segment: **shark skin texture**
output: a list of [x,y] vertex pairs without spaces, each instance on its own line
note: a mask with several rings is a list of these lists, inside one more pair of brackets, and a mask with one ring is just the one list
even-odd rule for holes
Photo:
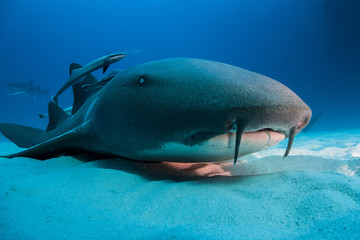
[[[239,157],[266,149],[288,138],[288,146],[284,157],[288,156],[295,136],[309,123],[311,116],[311,110],[293,91],[279,82],[270,78],[232,65],[203,59],[183,58],[171,58],[141,64],[122,71],[115,71],[102,81],[98,81],[89,73],[85,74],[81,82],[73,83],[74,103],[71,114],[64,111],[55,102],[49,102],[49,124],[46,131],[14,124],[0,124],[1,133],[20,147],[28,149],[3,157],[27,157],[39,159],[46,159],[63,155],[73,155],[79,153],[92,153],[141,161],[209,162],[233,160],[235,164]],[[81,69],[81,65],[71,64],[70,72],[77,68]]]

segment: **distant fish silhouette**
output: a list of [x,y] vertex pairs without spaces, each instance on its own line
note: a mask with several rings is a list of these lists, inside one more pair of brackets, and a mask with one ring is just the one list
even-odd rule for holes
[[7,94],[8,96],[13,95],[19,95],[23,94],[27,96],[29,96],[35,98],[42,95],[46,95],[48,92],[48,90],[44,90],[40,89],[40,86],[34,86],[33,81],[34,80],[31,80],[27,82],[10,82],[6,83],[6,86],[10,92],[11,90],[12,92]]

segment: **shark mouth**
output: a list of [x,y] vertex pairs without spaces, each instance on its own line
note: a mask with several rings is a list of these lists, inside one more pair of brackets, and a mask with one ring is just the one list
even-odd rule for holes
[[[236,164],[238,157],[240,146],[240,144],[243,133],[245,133],[244,129],[246,128],[240,125],[241,124],[236,123],[236,127],[235,125],[236,131],[235,149],[234,160],[234,165]],[[297,128],[295,127],[294,127],[289,130],[288,141],[287,147],[285,153],[283,157],[287,157],[290,152],[296,133]],[[284,131],[267,128],[268,129],[261,129],[257,131],[271,131],[279,133],[286,135]],[[270,134],[269,137],[271,138]]]
[[[271,134],[268,133],[274,132],[281,134],[288,138],[288,142],[287,146],[286,151],[283,157],[287,157],[290,152],[295,136],[297,132],[298,128],[296,127],[291,128],[287,134],[285,131],[272,129],[273,128],[267,128],[261,129],[254,131],[245,131],[246,127],[239,123],[240,122],[235,122],[232,126],[230,130],[225,133],[230,133],[235,134],[235,147],[234,160],[234,164],[236,164],[239,154],[241,139],[244,134],[253,134],[261,132],[266,132],[269,137],[269,143],[271,139]],[[189,145],[191,146],[196,144],[200,144],[205,141],[220,135],[224,134],[224,132],[198,132],[193,134],[184,141],[184,145]]]
[[[236,133],[235,148],[234,161],[234,165],[236,164],[238,157],[240,146],[241,138],[243,134],[244,132],[245,134],[245,127],[243,126],[238,122],[236,122],[233,127],[233,129],[235,128]],[[292,127],[289,131],[288,138],[288,142],[287,147],[285,153],[283,157],[287,157],[290,152],[297,130],[297,127]],[[269,128],[265,129],[261,129],[257,131],[272,131],[286,135],[284,131],[271,129],[272,128]],[[271,138],[270,134],[269,137]]]

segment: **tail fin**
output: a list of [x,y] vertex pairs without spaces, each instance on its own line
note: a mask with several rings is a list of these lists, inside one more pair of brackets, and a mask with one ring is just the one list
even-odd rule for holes
[[15,143],[18,147],[27,148],[28,148],[35,145],[40,143],[46,140],[46,132],[42,130],[30,127],[15,124],[11,124],[3,123],[5,124],[0,124],[0,132],[7,138],[11,141]]

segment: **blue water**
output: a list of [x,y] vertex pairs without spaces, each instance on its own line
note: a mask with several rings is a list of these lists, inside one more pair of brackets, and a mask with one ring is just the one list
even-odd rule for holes
[[[128,1],[108,0],[102,1],[86,0],[39,1],[1,0],[0,5],[0,110],[0,122],[12,122],[41,127],[46,127],[46,121],[38,119],[36,112],[47,112],[47,103],[52,95],[68,78],[68,66],[72,61],[84,65],[97,58],[113,52],[126,51],[129,55],[110,69],[122,69],[144,62],[171,57],[190,57],[210,59],[236,65],[271,77],[285,84],[300,96],[312,109],[314,113],[322,112],[322,116],[314,126],[311,131],[358,128],[360,99],[359,94],[360,80],[360,2],[356,0],[226,0],[183,0],[179,1],[149,0]],[[35,99],[20,95],[7,96],[6,82],[34,80],[35,84],[49,90],[49,94]],[[60,98],[61,107],[66,107],[72,103],[70,90]],[[100,71],[94,75],[101,77]]]

